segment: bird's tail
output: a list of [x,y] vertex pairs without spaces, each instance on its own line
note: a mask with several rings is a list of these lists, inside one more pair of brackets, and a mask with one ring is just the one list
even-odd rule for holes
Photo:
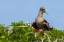
[[49,28],[49,31],[52,31],[53,29],[54,28]]

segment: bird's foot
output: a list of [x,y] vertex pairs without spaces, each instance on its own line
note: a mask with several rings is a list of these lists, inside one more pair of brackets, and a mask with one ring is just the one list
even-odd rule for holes
[[39,32],[43,35],[44,35],[44,31]]
[[39,32],[39,29],[34,29],[35,32]]

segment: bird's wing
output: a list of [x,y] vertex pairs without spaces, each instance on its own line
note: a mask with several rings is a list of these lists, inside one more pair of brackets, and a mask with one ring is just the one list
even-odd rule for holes
[[44,19],[44,22],[48,23],[47,20]]
[[48,24],[47,20],[44,19],[43,24],[42,22],[43,25],[43,29],[44,27],[47,31],[48,30],[50,29],[49,22]]
[[37,26],[35,22],[33,22],[32,25],[32,27],[37,29]]

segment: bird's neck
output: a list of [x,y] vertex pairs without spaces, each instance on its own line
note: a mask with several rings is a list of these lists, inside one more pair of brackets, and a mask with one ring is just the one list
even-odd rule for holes
[[43,17],[43,13],[44,12],[40,11],[39,10],[38,17]]

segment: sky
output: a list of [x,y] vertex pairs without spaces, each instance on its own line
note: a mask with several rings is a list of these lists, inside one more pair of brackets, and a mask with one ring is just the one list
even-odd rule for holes
[[10,22],[14,22],[23,21],[26,23],[27,21],[31,23],[35,21],[35,19],[38,14],[40,7],[44,6],[48,12],[49,14],[48,15],[44,14],[43,18],[47,20],[52,28],[52,26],[55,27],[57,29],[64,30],[64,7],[63,3],[64,5],[64,0],[0,0],[0,24],[3,24],[8,25],[12,23]]

